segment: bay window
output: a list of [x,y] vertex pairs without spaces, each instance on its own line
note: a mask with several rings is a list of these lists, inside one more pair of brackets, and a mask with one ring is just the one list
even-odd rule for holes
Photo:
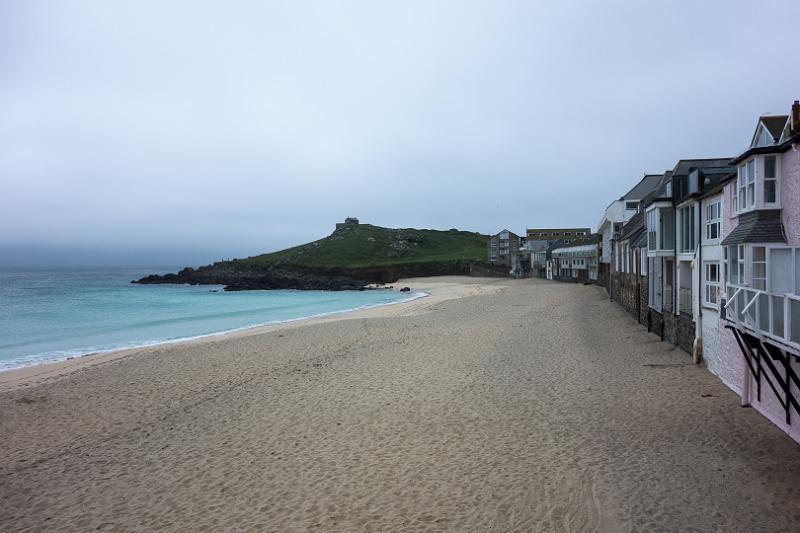
[[778,183],[780,172],[780,158],[774,155],[754,156],[738,167],[738,175],[733,192],[733,200],[734,212],[740,213],[755,209],[778,207],[780,194]]
[[652,210],[647,212],[647,220],[648,242],[648,250],[653,251],[657,250],[657,226],[656,222],[657,218],[657,214],[656,210]]

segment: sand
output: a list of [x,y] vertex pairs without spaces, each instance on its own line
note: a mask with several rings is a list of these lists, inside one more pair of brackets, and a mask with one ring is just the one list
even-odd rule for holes
[[688,355],[647,333],[596,287],[531,280],[442,279],[406,281],[414,289],[428,288],[433,296],[406,304],[240,334],[78,361],[74,367],[3,376],[0,404],[0,531],[315,531],[770,532],[800,532],[800,446],[752,409],[740,409],[737,397],[701,366],[693,366]]

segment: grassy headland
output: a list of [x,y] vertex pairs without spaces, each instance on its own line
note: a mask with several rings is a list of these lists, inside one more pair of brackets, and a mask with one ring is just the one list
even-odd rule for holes
[[412,228],[393,229],[364,224],[353,224],[340,227],[327,237],[305,244],[276,252],[216,263],[196,269],[187,268],[178,273],[142,278],[139,283],[168,283],[223,284],[229,289],[295,288],[302,289],[350,289],[376,282],[392,282],[401,277],[460,274],[467,272],[470,264],[485,259],[487,236],[453,229],[444,231]]

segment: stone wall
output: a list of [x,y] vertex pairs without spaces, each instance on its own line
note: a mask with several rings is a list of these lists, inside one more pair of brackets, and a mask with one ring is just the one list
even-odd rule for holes
[[664,340],[673,344],[685,351],[691,354],[695,336],[696,328],[695,323],[692,318],[681,313],[677,315],[671,312],[668,312],[663,315],[664,325]]
[[649,327],[650,321],[648,303],[648,284],[647,277],[631,273],[624,273],[614,272],[611,276],[611,282],[608,288],[611,298],[618,302],[623,308],[641,324]]
[[507,266],[500,266],[481,263],[475,263],[471,265],[470,264],[469,275],[473,277],[511,277]]

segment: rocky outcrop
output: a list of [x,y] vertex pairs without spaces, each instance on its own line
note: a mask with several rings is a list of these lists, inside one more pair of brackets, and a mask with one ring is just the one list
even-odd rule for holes
[[187,267],[177,273],[161,275],[150,275],[131,282],[142,284],[165,284],[224,285],[226,291],[276,289],[319,290],[367,290],[369,285],[392,283],[403,277],[412,277],[463,274],[469,273],[469,261],[445,261],[353,269],[341,268],[310,268],[283,264],[260,267],[235,261],[226,261],[194,269]]

